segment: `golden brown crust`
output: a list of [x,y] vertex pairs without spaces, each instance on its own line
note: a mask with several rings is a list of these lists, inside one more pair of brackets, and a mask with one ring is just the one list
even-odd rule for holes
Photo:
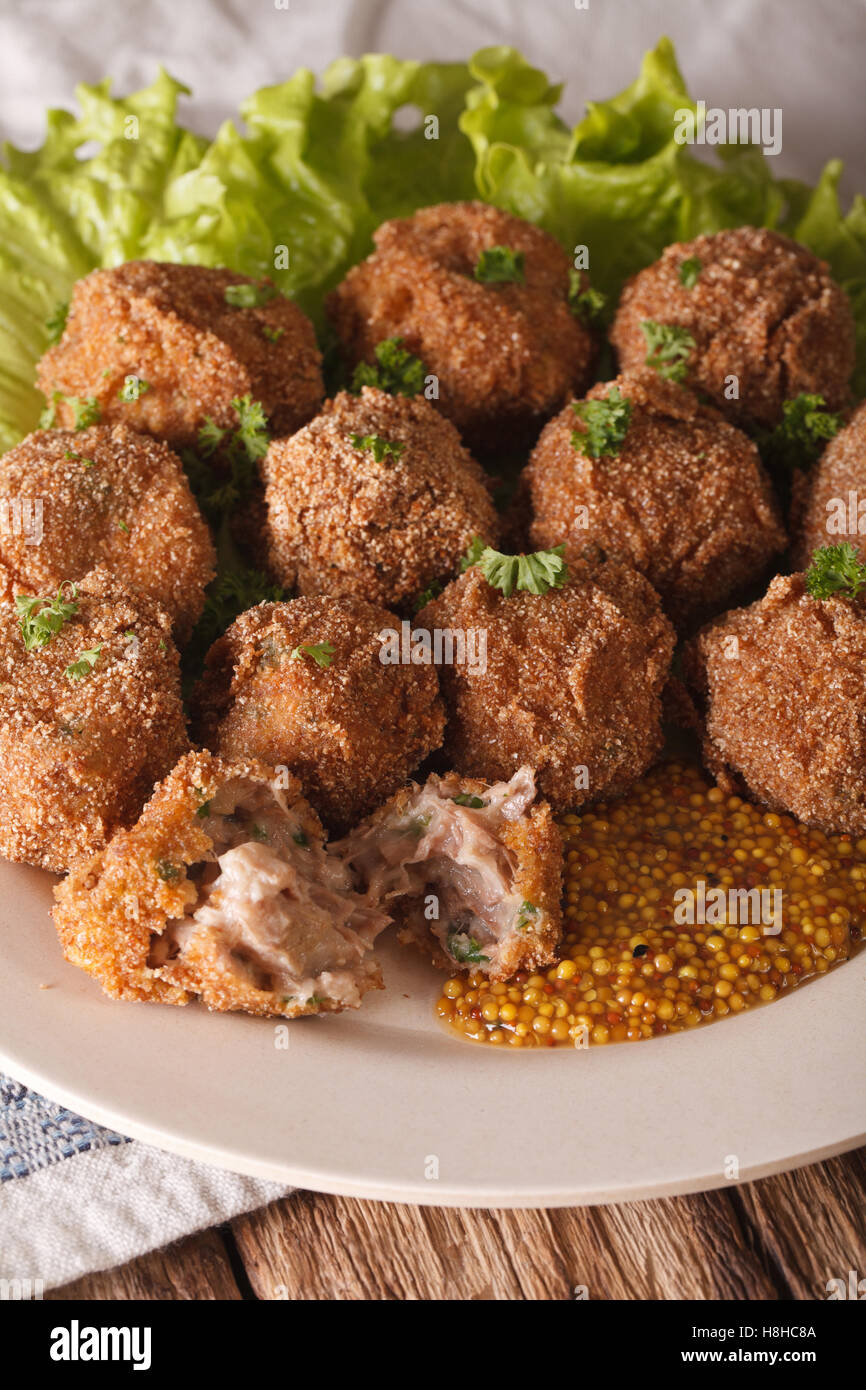
[[[372,359],[377,342],[396,335],[439,381],[439,409],[453,421],[471,448],[486,453],[501,447],[517,447],[535,437],[544,420],[585,385],[595,350],[592,337],[569,310],[569,261],[555,239],[522,219],[479,201],[426,207],[407,218],[386,222],[375,232],[376,251],[352,270],[325,303],[350,363]],[[483,250],[502,245],[524,254],[525,284],[481,284],[474,279],[474,269]]]
[[[321,414],[291,438],[273,441],[264,462],[270,566],[279,583],[304,595],[352,596],[399,607],[409,606],[434,581],[447,581],[457,569],[460,558],[476,533],[495,543],[500,527],[482,470],[463,446],[456,429],[424,399],[393,395],[366,387],[358,397],[344,392],[326,404]],[[351,435],[377,436],[403,448],[399,458],[389,455],[378,463],[372,452],[352,446]]]
[[[104,570],[96,569],[78,583],[78,610],[45,647],[26,651],[15,607],[7,602],[0,610],[0,849],[7,858],[62,872],[74,858],[100,848],[115,829],[134,820],[155,783],[189,746],[180,694],[179,659],[171,637],[170,619],[152,598],[127,588]],[[87,651],[102,648],[92,670],[80,679],[70,679],[63,673]]]
[[[531,971],[545,967],[555,959],[562,933],[563,837],[547,801],[535,801],[519,819],[502,822],[498,836],[513,863],[513,895],[533,905],[535,912],[527,915],[525,928],[519,933],[512,932],[498,951],[496,961],[486,973],[491,982],[508,979],[521,969]],[[452,972],[458,968],[431,930],[417,931],[418,904],[415,898],[394,897],[385,905],[398,925],[398,937],[403,944],[415,946],[439,968]],[[420,788],[414,782],[400,789],[364,823],[385,832],[390,823],[404,818]],[[491,789],[488,781],[451,772],[434,779],[448,798],[464,793],[481,798]]]
[[[252,282],[249,277],[227,269],[133,260],[110,270],[97,270],[76,283],[62,340],[46,352],[39,364],[38,385],[50,402],[56,392],[81,399],[96,398],[103,423],[119,422],[164,439],[176,447],[193,446],[207,415],[223,428],[237,423],[231,399],[249,394],[263,405],[273,433],[290,433],[311,418],[324,395],[320,355],[311,323],[292,302],[280,294],[258,308],[235,308],[225,302],[226,287]],[[117,396],[129,374],[149,384],[137,400],[123,401]],[[55,403],[59,425],[73,425],[73,407],[60,398]],[[263,330],[280,334],[274,342]]]
[[[195,696],[196,723],[201,740],[227,757],[255,756],[274,766],[286,765],[301,779],[305,794],[330,827],[344,831],[388,797],[441,742],[445,719],[435,670],[431,666],[381,663],[379,631],[400,629],[400,619],[383,607],[357,599],[300,598],[286,603],[264,603],[241,615],[207,653],[205,672]],[[323,669],[311,658],[292,659],[293,652],[303,646],[325,644],[334,648],[330,665]]]
[[[185,755],[156,789],[134,828],[118,832],[102,852],[74,864],[67,878],[55,890],[54,923],[67,960],[90,973],[113,999],[183,1004],[198,996],[214,1011],[240,1010],[259,1015],[297,1016],[337,1010],[332,1000],[288,1002],[228,971],[211,941],[197,940],[180,957],[158,966],[148,964],[154,944],[171,922],[183,918],[195,904],[199,891],[186,870],[214,856],[214,845],[199,812],[228,783],[237,779],[270,787],[274,772],[256,761],[228,762],[202,750]],[[282,778],[282,794],[311,844],[323,841],[321,822],[303,798],[296,778]],[[367,976],[358,981],[360,991],[381,986],[381,974],[373,964]]]
[[774,578],[764,598],[750,607],[734,610],[702,630],[686,650],[685,671],[705,709],[707,765],[724,787],[733,787],[737,777],[762,804],[791,813],[805,823],[831,833],[866,834],[866,697],[862,675],[866,665],[866,617],[861,603],[836,596],[819,602],[807,594],[802,574]]
[[550,548],[564,541],[568,560],[575,560],[589,542],[639,568],[658,591],[669,617],[678,625],[714,608],[761,574],[771,557],[785,548],[786,538],[774,496],[754,443],[716,410],[700,404],[693,394],[645,368],[591,388],[586,400],[605,400],[614,389],[632,404],[627,433],[617,455],[593,458],[576,449],[571,437],[585,428],[570,405],[544,428],[526,471],[534,516],[530,534],[532,548]]
[[440,681],[449,715],[443,751],[459,771],[491,780],[508,780],[522,763],[534,767],[540,794],[560,813],[599,797],[622,795],[646,769],[661,748],[661,695],[676,639],[650,584],[631,568],[611,562],[594,568],[575,563],[569,583],[542,596],[518,591],[508,598],[487,583],[477,565],[469,569],[416,617],[417,627],[486,630],[486,672],[456,665],[440,667]]
[[793,515],[794,519],[795,539],[792,549],[792,561],[798,569],[807,569],[814,551],[822,546],[849,543],[857,549],[862,559],[866,552],[866,514],[861,523],[858,512],[866,513],[866,401],[855,411],[847,424],[827,445],[819,461],[808,474],[796,472]]
[[0,602],[10,600],[16,593],[39,594],[56,591],[62,581],[78,579],[99,565],[156,599],[174,620],[178,641],[186,640],[203,608],[205,587],[215,575],[215,552],[208,527],[202,518],[178,458],[165,444],[121,425],[98,425],[80,431],[38,430],[0,458],[0,496],[9,499],[41,499],[43,535],[37,545],[7,526],[0,533]]
[[[783,402],[805,392],[822,394],[830,410],[845,406],[849,396],[849,380],[854,364],[854,325],[848,297],[831,278],[827,265],[803,247],[775,231],[742,226],[667,247],[657,262],[636,274],[624,287],[610,336],[623,372],[644,365],[649,350],[640,324],[647,320],[684,327],[697,343],[688,360],[687,385],[706,392],[728,419],[772,426],[781,419]],[[700,273],[692,289],[680,283],[681,263],[695,257],[701,262]],[[738,377],[739,398],[726,399],[727,377]]]

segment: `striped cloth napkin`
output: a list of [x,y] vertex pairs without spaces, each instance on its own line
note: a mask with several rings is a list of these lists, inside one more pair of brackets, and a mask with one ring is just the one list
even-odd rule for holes
[[92,1272],[112,1268],[195,1231],[217,1225],[286,1194],[283,1185],[249,1178],[171,1155],[93,1123],[40,1096],[0,1072],[0,1299],[34,1297]]

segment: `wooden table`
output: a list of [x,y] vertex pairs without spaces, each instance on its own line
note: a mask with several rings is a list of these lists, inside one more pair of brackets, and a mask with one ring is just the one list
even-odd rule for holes
[[733,1186],[694,1196],[605,1207],[525,1211],[422,1208],[298,1192],[225,1227],[209,1230],[111,1271],[89,1276],[45,1296],[53,1299],[262,1300],[474,1300],[571,1299],[582,1285],[591,1299],[825,1299],[830,1278],[866,1277],[866,1148],[826,1162],[742,1186]]

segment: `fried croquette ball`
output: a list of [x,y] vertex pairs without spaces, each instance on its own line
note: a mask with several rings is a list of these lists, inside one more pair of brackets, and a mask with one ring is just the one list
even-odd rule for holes
[[685,651],[685,672],[703,707],[705,719],[705,761],[724,790],[746,790],[770,809],[787,811],[807,824],[828,832],[863,835],[866,831],[866,614],[863,602],[838,595],[821,600],[810,597],[803,574],[775,577],[764,597],[749,607],[733,610],[702,630]]
[[[535,437],[544,421],[587,383],[595,351],[593,338],[569,308],[570,267],[567,255],[552,237],[520,218],[478,201],[425,207],[407,218],[384,222],[374,235],[375,252],[352,270],[325,303],[350,363],[373,362],[376,345],[395,336],[438,380],[438,407],[452,420],[471,449],[487,453],[503,447],[517,447]],[[508,267],[516,262],[518,280],[482,280],[475,275],[497,274],[497,261]]]
[[[95,271],[75,284],[64,335],[40,360],[38,385],[56,411],[56,424],[73,426],[82,403],[94,402],[103,423],[120,423],[164,439],[174,447],[194,447],[207,416],[223,429],[238,423],[232,400],[249,395],[263,406],[274,434],[292,433],[314,415],[324,394],[320,356],[312,325],[299,308],[268,285],[227,269],[133,260],[112,269]],[[246,292],[253,301],[250,307],[230,303],[234,286],[234,298]]]
[[4,857],[63,872],[75,858],[98,851],[117,827],[133,822],[154,786],[189,746],[181,700],[178,655],[172,641],[170,619],[152,598],[130,588],[103,569],[95,569],[76,584],[66,583],[58,593],[0,605],[0,845]]
[[283,603],[264,603],[240,615],[209,651],[196,700],[201,741],[226,758],[256,757],[274,766],[287,766],[301,781],[304,793],[329,827],[344,831],[390,796],[442,740],[444,713],[435,670],[429,665],[383,661],[388,634],[400,641],[400,619],[383,607],[357,599],[301,598]]
[[[803,247],[778,232],[742,226],[668,246],[658,261],[633,276],[623,291],[610,336],[623,373],[645,364],[651,353],[666,373],[683,368],[679,380],[704,393],[732,421],[772,426],[781,420],[783,403],[803,392],[821,394],[831,410],[846,404],[849,382],[854,363],[854,323],[847,295],[830,277],[827,265]],[[643,324],[674,326],[691,336],[680,340],[666,364],[667,346],[649,341]],[[731,378],[736,378],[738,395],[731,399]]]
[[382,987],[380,970],[368,951],[387,919],[352,890],[348,867],[326,852],[321,823],[301,794],[298,780],[253,762],[228,763],[203,751],[185,755],[158,787],[133,828],[118,832],[103,851],[74,865],[67,879],[56,888],[55,923],[67,960],[92,974],[113,998],[183,1004],[199,997],[212,1010],[292,1017],[357,1007],[367,989]]
[[0,495],[8,499],[27,499],[34,521],[33,504],[39,503],[38,525],[0,530],[0,601],[7,601],[17,593],[37,594],[55,591],[65,579],[78,578],[99,565],[155,598],[173,619],[178,641],[185,642],[203,608],[205,587],[215,575],[215,554],[210,532],[199,511],[177,456],[164,444],[121,425],[97,426],[78,431],[38,430],[0,458]]
[[[347,863],[371,902],[400,923],[398,935],[405,944],[415,944],[441,968],[479,970],[492,981],[508,979],[519,970],[533,971],[552,963],[562,931],[562,839],[547,802],[537,800],[533,770],[522,766],[508,782],[489,783],[451,773],[406,786],[332,849]],[[436,915],[430,913],[431,900],[436,902]]]
[[572,566],[568,582],[541,595],[518,590],[509,597],[488,583],[478,565],[471,567],[416,616],[416,628],[430,630],[463,632],[468,653],[473,633],[474,660],[440,666],[440,681],[448,716],[443,751],[450,764],[466,775],[507,782],[524,763],[534,769],[539,792],[558,814],[591,800],[623,794],[648,767],[662,746],[661,696],[676,639],[651,585],[632,568],[610,561],[593,570],[588,564]]
[[668,616],[677,625],[720,604],[762,573],[770,558],[787,543],[772,490],[754,443],[712,408],[700,404],[694,394],[646,369],[592,388],[584,401],[604,403],[600,408],[574,402],[544,428],[527,470],[533,518],[530,534],[532,548],[550,548],[564,541],[567,558],[576,559],[590,542],[627,561],[646,575],[660,596]]
[[264,462],[270,570],[285,588],[297,588],[302,595],[324,594],[336,597],[356,597],[400,607],[410,605],[434,581],[448,581],[475,534],[496,539],[499,521],[480,467],[463,446],[456,429],[422,398],[412,399],[365,387],[358,397],[343,391],[308,425],[290,438],[273,441]]
[[847,541],[855,547],[862,560],[866,554],[866,401],[854,413],[849,421],[826,446],[820,459],[807,474],[797,476],[802,491],[801,512],[795,531],[792,559],[797,568],[807,568],[815,549]]

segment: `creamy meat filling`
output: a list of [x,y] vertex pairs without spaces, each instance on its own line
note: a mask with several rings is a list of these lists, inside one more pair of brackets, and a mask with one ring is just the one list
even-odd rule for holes
[[322,838],[310,835],[297,808],[288,805],[279,789],[237,779],[224,785],[203,809],[202,826],[214,844],[210,858],[189,872],[199,885],[198,899],[186,918],[173,922],[153,945],[151,965],[185,957],[201,957],[204,944],[208,961],[222,973],[278,997],[280,1003],[314,1007],[323,1000],[350,1007],[360,1003],[358,983],[370,966],[368,958],[375,937],[389,919],[353,891],[350,868],[325,852]]
[[350,865],[370,901],[390,910],[402,921],[404,930],[420,941],[429,941],[431,932],[448,962],[493,973],[513,936],[535,928],[538,906],[525,900],[515,884],[516,859],[501,840],[504,825],[522,818],[536,797],[532,769],[521,768],[510,781],[493,784],[478,795],[462,791],[463,781],[454,773],[442,778],[432,777],[397,806],[386,820],[377,815],[330,849]]

